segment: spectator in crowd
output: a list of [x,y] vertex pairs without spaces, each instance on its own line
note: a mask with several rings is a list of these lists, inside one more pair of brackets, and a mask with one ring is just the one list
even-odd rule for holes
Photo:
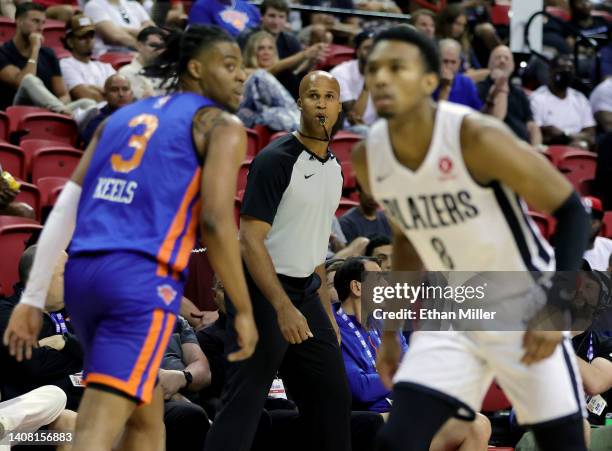
[[143,28],[138,34],[137,39],[137,48],[138,52],[131,63],[120,68],[119,73],[124,76],[129,80],[135,100],[158,95],[163,95],[166,91],[161,86],[163,80],[155,78],[149,77],[142,73],[143,68],[153,63],[157,57],[164,49],[164,33],[162,29],[152,26]]
[[198,400],[197,392],[211,384],[211,373],[208,361],[201,349],[193,329],[184,318],[178,316],[174,331],[164,355],[158,377],[159,383],[163,390],[165,399],[164,412],[164,421],[166,428],[166,449],[170,451],[202,451],[209,427],[208,418],[203,408],[197,404]]
[[589,196],[583,198],[583,203],[591,216],[591,231],[587,248],[584,254],[584,258],[588,264],[590,270],[603,271],[607,270],[610,257],[612,254],[612,240],[601,236],[599,236],[603,226],[603,221],[604,209],[603,211],[601,200],[595,197]]
[[458,42],[453,39],[442,39],[439,43],[439,50],[441,61],[441,74],[440,83],[438,89],[433,93],[433,97],[437,100],[444,100],[468,106],[478,111],[483,107],[475,85],[471,79],[459,72],[461,61],[461,48]]
[[[9,432],[34,432],[46,426],[48,431],[59,431],[65,433],[74,432],[76,421],[76,412],[65,409],[66,403],[66,395],[61,389],[52,385],[45,385],[12,399],[0,402],[0,443],[4,443]],[[72,443],[66,440],[55,448],[58,451],[67,451],[71,449]],[[6,446],[0,444],[0,450],[4,451]],[[8,451],[9,445],[6,449]]]
[[[391,407],[391,392],[384,387],[375,366],[375,357],[381,342],[379,328],[374,320],[361,318],[361,288],[362,278],[365,271],[377,272],[381,270],[378,264],[368,258],[359,257],[348,259],[338,268],[334,277],[334,284],[342,306],[334,313],[342,335],[341,348],[353,401],[353,409],[364,409],[386,415]],[[488,442],[491,432],[491,427],[487,418],[480,414],[469,425],[462,421],[450,419],[431,442],[430,451],[454,450],[484,451],[488,450]],[[398,338],[403,353],[407,351],[408,346],[403,336],[398,333]],[[368,331],[363,325],[368,324]]]
[[114,74],[107,79],[104,86],[104,97],[107,104],[99,110],[94,110],[90,115],[92,116],[83,119],[83,129],[81,136],[86,145],[89,143],[99,125],[109,116],[115,111],[125,105],[132,103],[134,99],[129,80],[125,76],[118,74]]
[[[81,347],[64,313],[63,282],[64,268],[68,255],[64,253],[54,269],[45,305],[42,328],[39,337],[39,347],[33,350],[32,358],[19,362],[9,355],[7,347],[0,344],[0,365],[3,369],[1,377],[3,384],[3,393],[9,398],[20,395],[43,385],[49,384],[59,386],[67,394],[67,407],[76,411],[82,395],[83,388],[74,384],[70,377],[83,369],[83,356]],[[19,281],[16,285],[13,296],[0,300],[0,336],[4,335],[12,310],[19,301],[32,266],[36,246],[30,246],[24,253],[19,262]]]
[[314,24],[306,27],[300,30],[298,34],[298,39],[302,45],[307,47],[313,45],[321,43],[326,44],[331,44],[333,41],[333,35],[324,25],[320,24]]
[[480,98],[484,103],[483,112],[504,121],[514,132],[518,137],[536,146],[542,144],[542,137],[539,126],[534,121],[529,100],[521,87],[513,84],[510,80],[515,68],[514,58],[510,49],[504,45],[500,45],[492,51],[489,60],[490,75],[484,80],[478,83],[477,87]]
[[273,36],[266,31],[261,30],[250,35],[244,53],[244,59],[247,70],[248,78],[245,84],[242,103],[237,114],[247,127],[252,127],[256,125],[263,125],[275,131],[295,131],[299,125],[299,111],[296,103],[290,94],[272,74],[281,66],[286,65],[283,61],[279,61]]
[[351,242],[358,237],[370,237],[376,235],[382,235],[391,238],[391,230],[390,225],[383,211],[379,210],[378,205],[372,196],[363,191],[358,184],[357,189],[359,196],[359,206],[352,208],[340,217],[339,221],[347,242]]
[[594,144],[595,132],[595,121],[587,98],[580,92],[571,88],[575,73],[573,61],[569,55],[558,55],[551,62],[548,86],[542,86],[532,93],[530,101],[535,121],[541,130],[544,144],[566,144],[587,149]]
[[367,128],[363,126],[371,125],[377,118],[371,97],[365,83],[364,70],[368,55],[373,43],[373,32],[369,31],[363,31],[355,37],[354,42],[357,58],[340,64],[331,70],[331,74],[337,79],[340,84],[340,98],[346,118],[345,126],[354,131],[363,134],[367,133]]
[[31,219],[35,219],[36,215],[32,207],[26,203],[14,201],[19,192],[20,185],[11,174],[2,170],[2,166],[0,164],[0,215],[15,216],[19,216]]
[[92,19],[95,26],[97,36],[95,44],[95,56],[108,52],[125,52],[137,48],[136,38],[140,30],[145,27],[154,25],[149,15],[138,1],[131,0],[89,0],[85,5],[84,10],[85,14]]
[[389,13],[401,13],[401,9],[400,9],[395,1],[391,0],[353,0],[354,5],[357,9],[374,12]]
[[72,103],[62,76],[59,63],[52,49],[42,46],[43,42],[42,30],[45,20],[44,7],[36,3],[19,3],[16,12],[16,29],[15,36],[0,47],[0,82],[2,86],[0,93],[0,108],[5,109],[11,105],[33,105],[49,109],[54,112],[68,114],[79,108],[87,109],[96,103],[90,99],[82,99]]
[[431,10],[422,8],[415,11],[411,14],[410,24],[412,25],[424,34],[431,39],[435,39],[436,29],[436,23],[435,25],[436,16]]
[[381,235],[375,235],[371,237],[369,242],[365,249],[364,255],[367,257],[371,257],[375,259],[383,271],[391,271],[392,257],[392,248],[391,241],[387,236]]
[[261,17],[257,7],[244,0],[196,0],[192,6],[189,15],[189,24],[210,25],[216,25],[224,29],[231,35],[235,37],[242,33],[257,27],[261,21]]
[[70,94],[73,99],[89,98],[99,102],[103,100],[103,89],[104,83],[108,77],[116,72],[110,64],[92,60],[95,32],[95,28],[90,18],[82,15],[75,15],[67,24],[66,30],[65,45],[73,56],[60,60],[60,66],[65,82]]
[[612,132],[612,76],[607,78],[596,87],[591,94],[590,99],[591,108],[598,125],[599,125],[604,132]]

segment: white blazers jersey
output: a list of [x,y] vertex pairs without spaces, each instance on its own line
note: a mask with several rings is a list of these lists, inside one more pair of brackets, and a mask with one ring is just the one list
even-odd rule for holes
[[432,140],[426,156],[420,167],[415,172],[400,164],[393,152],[386,119],[380,119],[371,127],[367,140],[367,156],[370,187],[373,195],[385,210],[389,218],[401,229],[417,251],[426,269],[430,271],[555,271],[553,251],[542,237],[538,228],[528,216],[525,203],[509,188],[498,182],[485,186],[479,185],[468,172],[462,155],[460,134],[463,118],[474,111],[466,107],[446,102],[439,102],[436,115]]

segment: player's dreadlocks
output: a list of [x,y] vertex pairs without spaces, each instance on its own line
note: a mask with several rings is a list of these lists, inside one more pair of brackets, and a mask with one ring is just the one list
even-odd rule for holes
[[214,26],[204,26],[194,25],[188,27],[185,31],[175,30],[170,30],[165,40],[165,49],[157,58],[155,62],[144,70],[146,75],[150,77],[161,78],[162,82],[161,87],[167,89],[169,92],[176,91],[179,87],[180,76],[186,72],[188,62],[197,55],[197,53],[218,42],[234,42],[234,39],[221,28]]

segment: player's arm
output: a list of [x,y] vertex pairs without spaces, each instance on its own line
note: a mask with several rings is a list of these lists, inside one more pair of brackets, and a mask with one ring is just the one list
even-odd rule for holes
[[40,236],[37,249],[32,267],[25,290],[18,305],[14,309],[4,335],[4,343],[9,349],[10,354],[16,357],[19,362],[24,358],[30,359],[32,355],[32,348],[37,346],[38,337],[42,323],[42,312],[53,272],[48,269],[55,267],[56,263],[62,252],[66,249],[72,238],[76,224],[77,208],[81,194],[81,186],[103,127],[101,126],[96,133],[68,183],[64,187],[50,215]]
[[578,357],[577,359],[580,373],[585,391],[588,395],[592,396],[606,392],[612,387],[612,362],[601,357],[595,358],[590,364],[586,361]]
[[516,138],[505,125],[489,117],[477,115],[468,117],[464,120],[461,133],[461,143],[465,160],[470,173],[479,184],[486,185],[497,181],[506,185],[521,196],[530,205],[539,211],[554,215],[557,220],[557,236],[556,258],[557,270],[568,271],[580,269],[582,256],[586,247],[590,225],[588,217],[579,197],[567,179],[551,165],[549,161],[537,152],[528,144]]
[[252,307],[241,262],[237,228],[234,221],[234,195],[236,188],[238,170],[246,152],[247,141],[245,129],[238,118],[215,108],[201,110],[196,117],[194,125],[194,138],[199,149],[203,149],[204,161],[201,186],[201,211],[200,222],[210,259],[211,266],[222,282],[237,311],[235,327],[238,333],[238,340],[241,350],[229,355],[229,360],[239,360],[247,358],[253,353],[258,338],[252,314]]

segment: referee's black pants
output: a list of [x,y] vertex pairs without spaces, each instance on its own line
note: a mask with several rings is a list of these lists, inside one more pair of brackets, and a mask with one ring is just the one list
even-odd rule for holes
[[[259,339],[253,356],[245,361],[227,362],[226,376],[219,409],[207,437],[205,451],[249,451],[264,404],[273,380],[279,371],[288,391],[298,407],[303,426],[303,433],[286,446],[286,450],[323,451],[347,451],[351,449],[350,430],[351,398],[340,348],[329,318],[320,301],[317,291],[321,283],[320,278],[315,274],[303,279],[279,276],[289,298],[305,317],[314,336],[298,345],[291,345],[284,339],[278,326],[276,312],[247,273],[247,280],[252,301],[255,320],[259,334]],[[226,297],[228,320],[225,347],[226,355],[238,349],[234,327],[235,309]]]

